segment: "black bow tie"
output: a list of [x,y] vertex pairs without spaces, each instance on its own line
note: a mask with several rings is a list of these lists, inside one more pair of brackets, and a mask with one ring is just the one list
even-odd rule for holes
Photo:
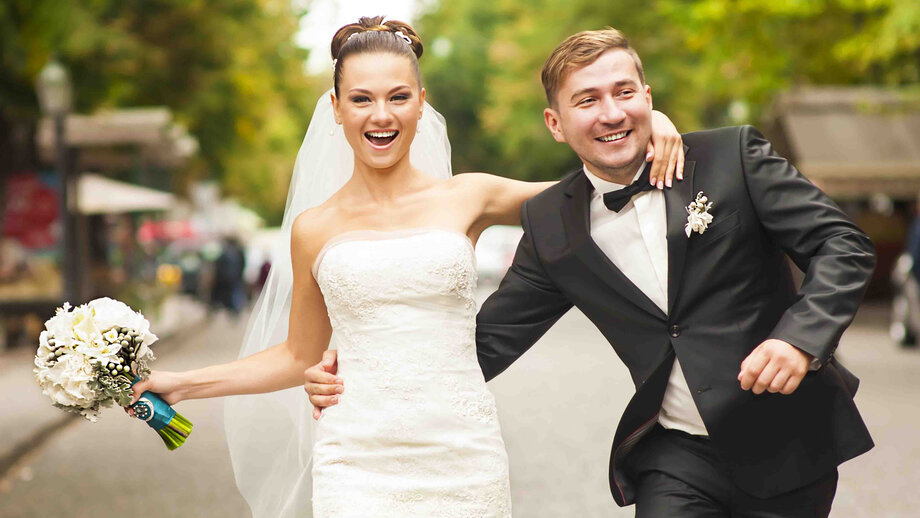
[[648,166],[646,166],[640,177],[631,184],[622,189],[617,190],[605,193],[603,196],[604,203],[607,208],[615,212],[619,212],[631,199],[635,195],[646,191],[651,190],[655,187],[649,183],[650,172]]

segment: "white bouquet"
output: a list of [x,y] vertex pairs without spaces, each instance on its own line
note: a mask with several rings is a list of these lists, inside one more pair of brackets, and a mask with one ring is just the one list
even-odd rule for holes
[[[95,423],[102,407],[108,407],[116,403],[122,406],[130,405],[132,397],[132,384],[150,374],[148,363],[155,358],[149,346],[158,339],[150,330],[150,324],[143,316],[122,302],[108,298],[100,298],[72,309],[67,302],[45,324],[45,330],[40,334],[34,372],[39,385],[56,407],[81,414]],[[136,415],[144,420],[159,433],[171,450],[180,446],[191,431],[191,424],[154,394],[145,392],[141,400],[133,406]]]

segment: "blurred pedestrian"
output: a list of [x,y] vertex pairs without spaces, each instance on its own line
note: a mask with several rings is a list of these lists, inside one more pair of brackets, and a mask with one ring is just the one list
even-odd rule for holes
[[224,239],[221,253],[215,262],[214,275],[211,297],[212,306],[216,308],[225,308],[229,310],[235,315],[239,314],[245,302],[245,293],[243,283],[243,274],[245,267],[245,256],[244,251],[238,239],[233,236],[229,236]]

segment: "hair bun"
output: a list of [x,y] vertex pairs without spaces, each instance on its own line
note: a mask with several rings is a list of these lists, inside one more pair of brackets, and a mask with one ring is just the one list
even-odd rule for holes
[[421,57],[423,50],[423,45],[420,38],[414,28],[410,25],[404,22],[393,20],[384,22],[385,16],[376,16],[374,17],[361,17],[358,22],[346,25],[340,28],[333,37],[331,45],[331,54],[333,59],[338,59],[341,49],[349,39],[356,34],[367,32],[389,32],[394,33],[399,32],[404,35],[410,40],[409,44],[417,58]]
[[385,25],[392,32],[399,32],[409,38],[411,47],[417,58],[421,58],[423,51],[423,45],[421,39],[418,34],[412,26],[404,22],[393,20],[385,22]]

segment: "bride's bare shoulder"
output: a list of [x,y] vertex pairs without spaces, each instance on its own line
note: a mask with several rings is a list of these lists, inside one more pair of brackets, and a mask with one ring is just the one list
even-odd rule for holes
[[334,235],[337,210],[335,204],[328,203],[305,210],[298,215],[292,224],[291,233],[291,252],[294,259],[300,254],[311,263],[327,240]]

